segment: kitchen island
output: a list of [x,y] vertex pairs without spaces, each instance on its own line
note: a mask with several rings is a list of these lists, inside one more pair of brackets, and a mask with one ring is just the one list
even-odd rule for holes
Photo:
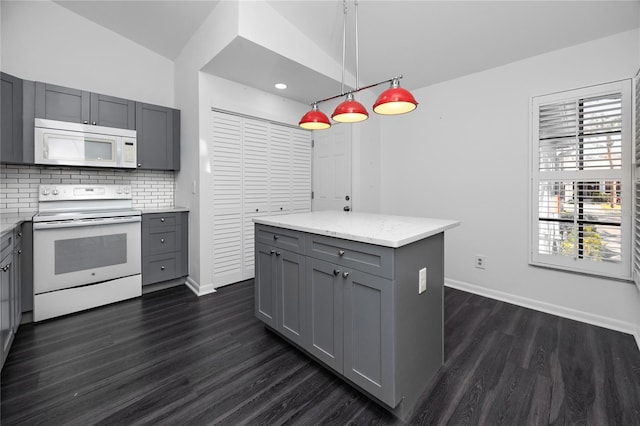
[[335,211],[316,212],[255,218],[255,315],[272,330],[307,353],[400,418],[405,419],[411,414],[418,399],[443,362],[444,231],[458,225],[458,221]]

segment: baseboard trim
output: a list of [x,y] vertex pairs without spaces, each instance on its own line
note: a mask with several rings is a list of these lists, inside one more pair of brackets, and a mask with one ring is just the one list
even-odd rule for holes
[[473,284],[451,279],[445,278],[445,286],[453,288],[524,307],[570,319],[632,335],[635,339],[640,351],[640,332],[634,324],[605,317],[532,299],[518,296],[496,290],[489,289]]
[[199,297],[216,292],[215,288],[212,283],[205,285],[201,285],[195,281],[189,276],[186,280],[185,285],[195,294]]

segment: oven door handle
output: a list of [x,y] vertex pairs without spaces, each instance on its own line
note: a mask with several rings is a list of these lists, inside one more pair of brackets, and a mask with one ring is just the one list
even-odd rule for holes
[[110,225],[132,223],[141,222],[141,217],[137,215],[135,216],[129,216],[106,218],[83,219],[42,222],[37,222],[33,224],[33,229],[36,230],[57,229],[62,228],[79,227],[105,225]]

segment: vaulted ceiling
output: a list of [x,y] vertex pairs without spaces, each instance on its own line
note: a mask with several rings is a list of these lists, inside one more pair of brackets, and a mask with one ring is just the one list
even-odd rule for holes
[[[401,1],[359,0],[358,12],[359,72],[361,86],[403,74],[402,86],[413,89],[499,66],[522,59],[632,29],[640,27],[640,1]],[[210,13],[214,13],[218,1],[173,1],[169,0],[121,1],[65,1],[56,3],[169,59],[175,60],[186,43]],[[278,93],[273,87],[273,82],[288,78],[303,82],[293,86],[304,86],[304,81],[313,82],[317,73],[259,46],[238,42],[224,50],[209,71],[222,77],[306,103],[319,98],[313,91],[301,89]],[[343,3],[339,0],[314,1],[310,0],[288,1],[268,0],[267,4],[305,34],[338,63],[342,63],[343,27]],[[355,76],[355,36],[354,1],[348,0],[347,5],[346,69]],[[339,93],[339,81],[332,94]],[[256,69],[261,71],[260,78],[256,78]]]

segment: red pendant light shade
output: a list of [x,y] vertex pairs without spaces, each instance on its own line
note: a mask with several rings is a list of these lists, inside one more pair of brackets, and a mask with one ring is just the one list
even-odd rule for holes
[[317,109],[317,104],[313,104],[312,110],[306,113],[299,122],[299,126],[304,129],[311,130],[321,130],[329,128],[331,125],[329,118],[322,112]]
[[369,115],[365,107],[360,103],[354,100],[353,94],[349,93],[345,101],[339,104],[332,115],[332,119],[338,122],[349,123],[353,123],[363,121],[367,119]]
[[391,87],[380,94],[373,106],[374,112],[384,115],[394,115],[401,114],[413,111],[417,107],[418,103],[410,92],[400,87],[397,79],[392,80]]

